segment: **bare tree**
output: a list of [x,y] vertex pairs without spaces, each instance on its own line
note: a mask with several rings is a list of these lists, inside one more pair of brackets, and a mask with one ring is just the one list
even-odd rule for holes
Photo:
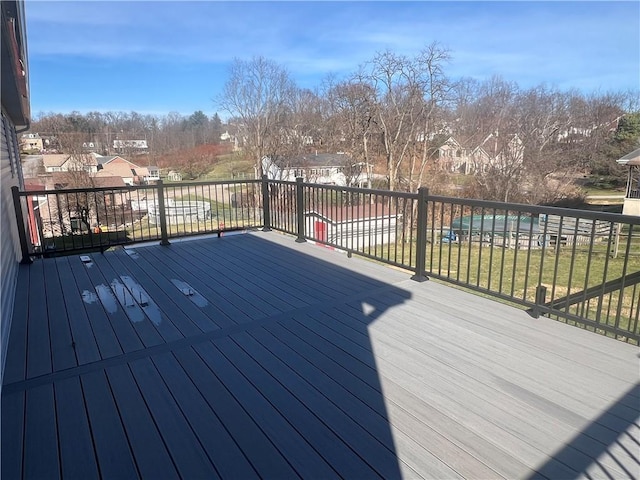
[[245,138],[245,147],[254,160],[257,175],[262,176],[262,159],[266,156],[275,156],[279,147],[286,116],[289,111],[290,103],[296,88],[287,71],[275,62],[262,57],[255,57],[248,61],[236,59],[231,67],[229,78],[225,84],[222,95],[217,99],[221,108],[239,121],[240,134]]

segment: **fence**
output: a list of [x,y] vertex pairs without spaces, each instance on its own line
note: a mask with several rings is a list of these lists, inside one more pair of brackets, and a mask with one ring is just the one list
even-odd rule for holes
[[425,189],[412,193],[364,189],[271,180],[264,180],[226,181],[129,187],[20,192],[14,189],[14,199],[21,232],[24,257],[106,249],[110,246],[152,240],[167,244],[175,237],[259,228],[284,232],[295,236],[298,242],[309,241],[413,271],[413,279],[421,281],[431,277],[527,307],[534,316],[543,314],[637,344],[640,339],[640,218],[609,213],[433,196]]

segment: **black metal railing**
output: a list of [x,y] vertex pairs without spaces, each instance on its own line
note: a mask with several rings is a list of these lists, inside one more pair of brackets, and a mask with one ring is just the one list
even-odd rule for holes
[[261,179],[126,187],[22,192],[14,191],[24,256],[62,254],[91,250],[102,250],[117,245],[156,240],[165,245],[177,237],[259,228],[293,234],[298,242],[312,241],[328,247],[413,271],[413,279],[421,281],[431,277],[527,307],[533,316],[546,315],[631,342],[640,341],[640,217],[598,212],[433,196],[425,189],[412,193],[313,184]]

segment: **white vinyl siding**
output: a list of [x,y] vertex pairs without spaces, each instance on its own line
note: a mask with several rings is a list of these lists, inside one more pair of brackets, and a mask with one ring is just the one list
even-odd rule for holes
[[11,323],[17,278],[19,255],[20,249],[11,190],[11,186],[19,186],[19,180],[20,162],[18,154],[17,136],[13,124],[3,113],[2,120],[0,146],[0,168],[2,187],[0,191],[0,286],[0,305],[1,357],[0,376],[3,377],[8,340]]

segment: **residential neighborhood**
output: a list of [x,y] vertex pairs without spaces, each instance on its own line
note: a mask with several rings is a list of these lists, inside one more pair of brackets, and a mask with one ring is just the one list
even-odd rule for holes
[[621,479],[640,479],[640,372],[640,90],[636,89],[640,63],[640,2],[289,2],[77,2],[1,1],[0,213],[0,476],[3,480],[52,479],[346,479]]

